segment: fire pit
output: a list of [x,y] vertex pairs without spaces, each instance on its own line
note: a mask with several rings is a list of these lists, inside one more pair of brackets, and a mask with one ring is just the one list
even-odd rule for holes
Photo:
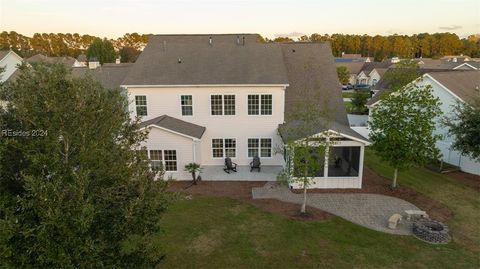
[[413,222],[413,234],[418,238],[427,242],[437,244],[445,244],[450,241],[450,237],[448,233],[449,231],[448,226],[440,222],[428,219],[421,219]]

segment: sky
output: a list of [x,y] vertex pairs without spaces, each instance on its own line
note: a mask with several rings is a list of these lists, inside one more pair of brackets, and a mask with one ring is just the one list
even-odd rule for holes
[[328,1],[316,0],[186,0],[81,0],[0,0],[0,31],[14,31],[29,36],[37,32],[70,33],[89,34],[103,37],[114,38],[130,32],[159,34],[234,33],[257,33],[270,38],[285,36],[296,38],[304,34],[321,33],[368,34],[372,35],[409,34],[428,32],[452,32],[462,37],[480,33],[480,0],[332,0]]

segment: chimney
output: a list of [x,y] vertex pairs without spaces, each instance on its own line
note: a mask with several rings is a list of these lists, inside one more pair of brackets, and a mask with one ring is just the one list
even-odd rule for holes
[[212,46],[213,40],[212,42],[212,38],[210,35],[209,40],[209,45]]
[[100,66],[101,66],[99,60],[98,62],[97,58],[94,57],[90,59],[88,63],[88,68],[91,69],[95,69]]
[[455,56],[452,60],[452,62],[456,63],[457,62],[457,58]]
[[120,64],[121,62],[121,57],[120,56],[116,58],[115,64]]

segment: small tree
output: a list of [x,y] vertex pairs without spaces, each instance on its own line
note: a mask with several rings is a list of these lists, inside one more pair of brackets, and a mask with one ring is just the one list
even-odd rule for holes
[[200,164],[194,163],[190,163],[186,165],[185,166],[184,170],[190,173],[191,173],[193,181],[192,182],[193,185],[197,185],[197,180],[196,173],[199,172],[197,173],[201,172],[201,169]]
[[100,63],[101,64],[107,63],[111,63],[115,61],[115,50],[112,44],[109,40],[105,39],[95,38],[87,50],[87,56],[89,60],[93,58],[96,58]]
[[372,109],[372,116],[369,125],[371,130],[370,134],[370,138],[373,142],[373,148],[381,158],[389,163],[394,169],[394,176],[392,188],[396,188],[398,170],[403,170],[415,165],[422,165],[433,158],[438,158],[439,152],[435,144],[441,136],[433,134],[435,127],[435,123],[434,119],[439,116],[441,112],[439,108],[439,99],[433,96],[431,86],[420,87],[410,83],[406,88],[384,97],[377,106]]
[[474,159],[480,161],[480,97],[474,97],[472,101],[468,103],[461,102],[457,102],[454,106],[453,114],[446,116],[443,120],[443,124],[449,128],[449,135],[454,136],[453,148],[459,151],[464,155],[470,156]]
[[337,72],[338,78],[341,84],[345,85],[349,83],[350,78],[350,74],[346,66],[337,66]]
[[369,92],[362,91],[358,90],[356,90],[351,101],[353,109],[353,113],[358,114],[365,114],[367,110],[366,104],[370,96]]
[[305,96],[310,96],[306,92],[301,99],[292,104],[293,109],[288,112],[286,116],[286,123],[279,128],[279,132],[285,144],[278,151],[287,154],[287,170],[279,176],[278,180],[301,185],[303,189],[303,200],[300,211],[302,214],[306,214],[307,193],[307,189],[312,183],[318,172],[322,171],[325,161],[325,157],[328,153],[328,148],[331,144],[328,133],[324,132],[330,128],[330,112],[328,103],[320,105],[318,99],[310,94],[311,98],[305,98]]

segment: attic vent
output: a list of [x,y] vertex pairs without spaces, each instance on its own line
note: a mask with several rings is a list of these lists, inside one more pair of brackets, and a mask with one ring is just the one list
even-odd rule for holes
[[178,63],[181,64],[182,63],[182,59],[180,58],[178,58]]
[[212,37],[210,35],[209,40],[209,45],[212,45],[213,41],[212,43]]

